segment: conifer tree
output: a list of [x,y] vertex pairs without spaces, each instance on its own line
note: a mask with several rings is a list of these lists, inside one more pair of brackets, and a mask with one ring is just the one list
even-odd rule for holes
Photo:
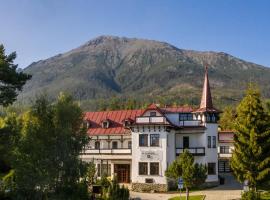
[[234,129],[234,125],[233,123],[236,117],[235,110],[234,111],[233,107],[229,106],[225,108],[223,112],[219,121],[219,125],[222,131],[223,130],[232,130]]
[[260,93],[258,89],[252,85],[250,85],[247,91],[245,96],[237,108],[237,117],[235,121],[235,130],[236,132],[234,140],[235,149],[232,157],[231,166],[235,175],[240,182],[247,180],[252,191],[256,191],[257,186],[270,179],[270,174],[270,128],[269,117],[265,111],[262,103]]
[[26,82],[28,80],[32,77],[31,76],[22,72],[18,72],[17,69],[18,65],[14,64],[14,61],[16,57],[16,53],[14,52],[8,55],[5,55],[5,49],[3,45],[0,45],[0,105],[7,106],[13,103],[16,99],[17,95],[17,91],[21,91],[23,86]]

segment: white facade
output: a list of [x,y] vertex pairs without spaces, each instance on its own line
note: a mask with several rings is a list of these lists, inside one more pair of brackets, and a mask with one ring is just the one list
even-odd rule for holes
[[[138,184],[148,184],[167,185],[168,181],[165,175],[165,172],[170,164],[186,149],[194,156],[196,163],[200,163],[207,166],[208,172],[206,182],[217,184],[218,180],[219,165],[218,158],[220,154],[218,154],[218,125],[217,123],[219,111],[213,107],[208,77],[207,68],[206,70],[201,102],[199,109],[194,110],[190,107],[182,107],[160,108],[154,104],[149,105],[147,109],[143,110],[110,111],[98,112],[91,112],[86,115],[86,119],[89,126],[89,134],[93,137],[88,147],[82,154],[83,160],[89,161],[93,160],[98,169],[98,177],[105,173],[109,176],[117,176],[119,182],[128,182],[138,186]],[[163,186],[161,190],[165,191]]]
[[[189,113],[190,119],[184,120],[180,120],[180,115],[183,114],[178,112],[161,115],[158,110],[147,110],[143,115],[136,118],[136,122],[130,128],[130,135],[110,135],[93,136],[87,148],[82,155],[83,160],[88,161],[94,161],[98,169],[98,176],[101,176],[105,171],[107,176],[120,176],[121,171],[115,169],[115,165],[121,168],[125,165],[128,170],[125,176],[130,176],[121,180],[125,182],[139,183],[167,184],[167,180],[165,173],[168,166],[182,153],[184,149],[188,149],[194,156],[195,162],[204,164],[213,168],[209,172],[206,182],[218,182],[218,148],[217,144],[218,132],[218,126],[216,122],[209,123],[204,121],[206,118],[201,115],[197,115],[193,113]],[[143,145],[140,144],[140,134],[144,138]],[[140,165],[144,166],[144,171],[140,173]],[[155,142],[152,146],[151,138],[154,136]],[[155,113],[155,116],[150,117],[150,113]],[[101,168],[105,165],[109,165],[109,167]]]

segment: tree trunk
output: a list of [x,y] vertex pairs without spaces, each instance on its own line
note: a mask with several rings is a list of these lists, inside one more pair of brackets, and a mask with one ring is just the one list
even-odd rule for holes
[[186,200],[189,200],[189,189],[190,188],[186,187]]

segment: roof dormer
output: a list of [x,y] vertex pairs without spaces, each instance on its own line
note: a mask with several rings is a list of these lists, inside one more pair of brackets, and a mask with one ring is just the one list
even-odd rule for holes
[[133,120],[129,118],[125,119],[122,121],[124,127],[127,127],[131,126],[134,121],[135,120]]
[[91,122],[88,120],[84,120],[84,124],[87,129],[89,129],[91,126]]
[[104,119],[101,123],[102,128],[107,128],[105,129],[109,128],[110,124],[110,122],[107,118],[105,121]]

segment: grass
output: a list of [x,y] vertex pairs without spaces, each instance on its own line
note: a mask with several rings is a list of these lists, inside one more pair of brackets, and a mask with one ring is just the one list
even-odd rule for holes
[[[189,200],[202,200],[206,197],[203,195],[195,195],[193,196],[189,196]],[[174,197],[167,200],[171,200],[185,200],[187,198],[184,196],[182,196],[181,199],[180,198],[180,196],[176,196],[178,197]]]
[[261,199],[264,200],[270,200],[270,191],[266,192],[263,192],[261,195]]

